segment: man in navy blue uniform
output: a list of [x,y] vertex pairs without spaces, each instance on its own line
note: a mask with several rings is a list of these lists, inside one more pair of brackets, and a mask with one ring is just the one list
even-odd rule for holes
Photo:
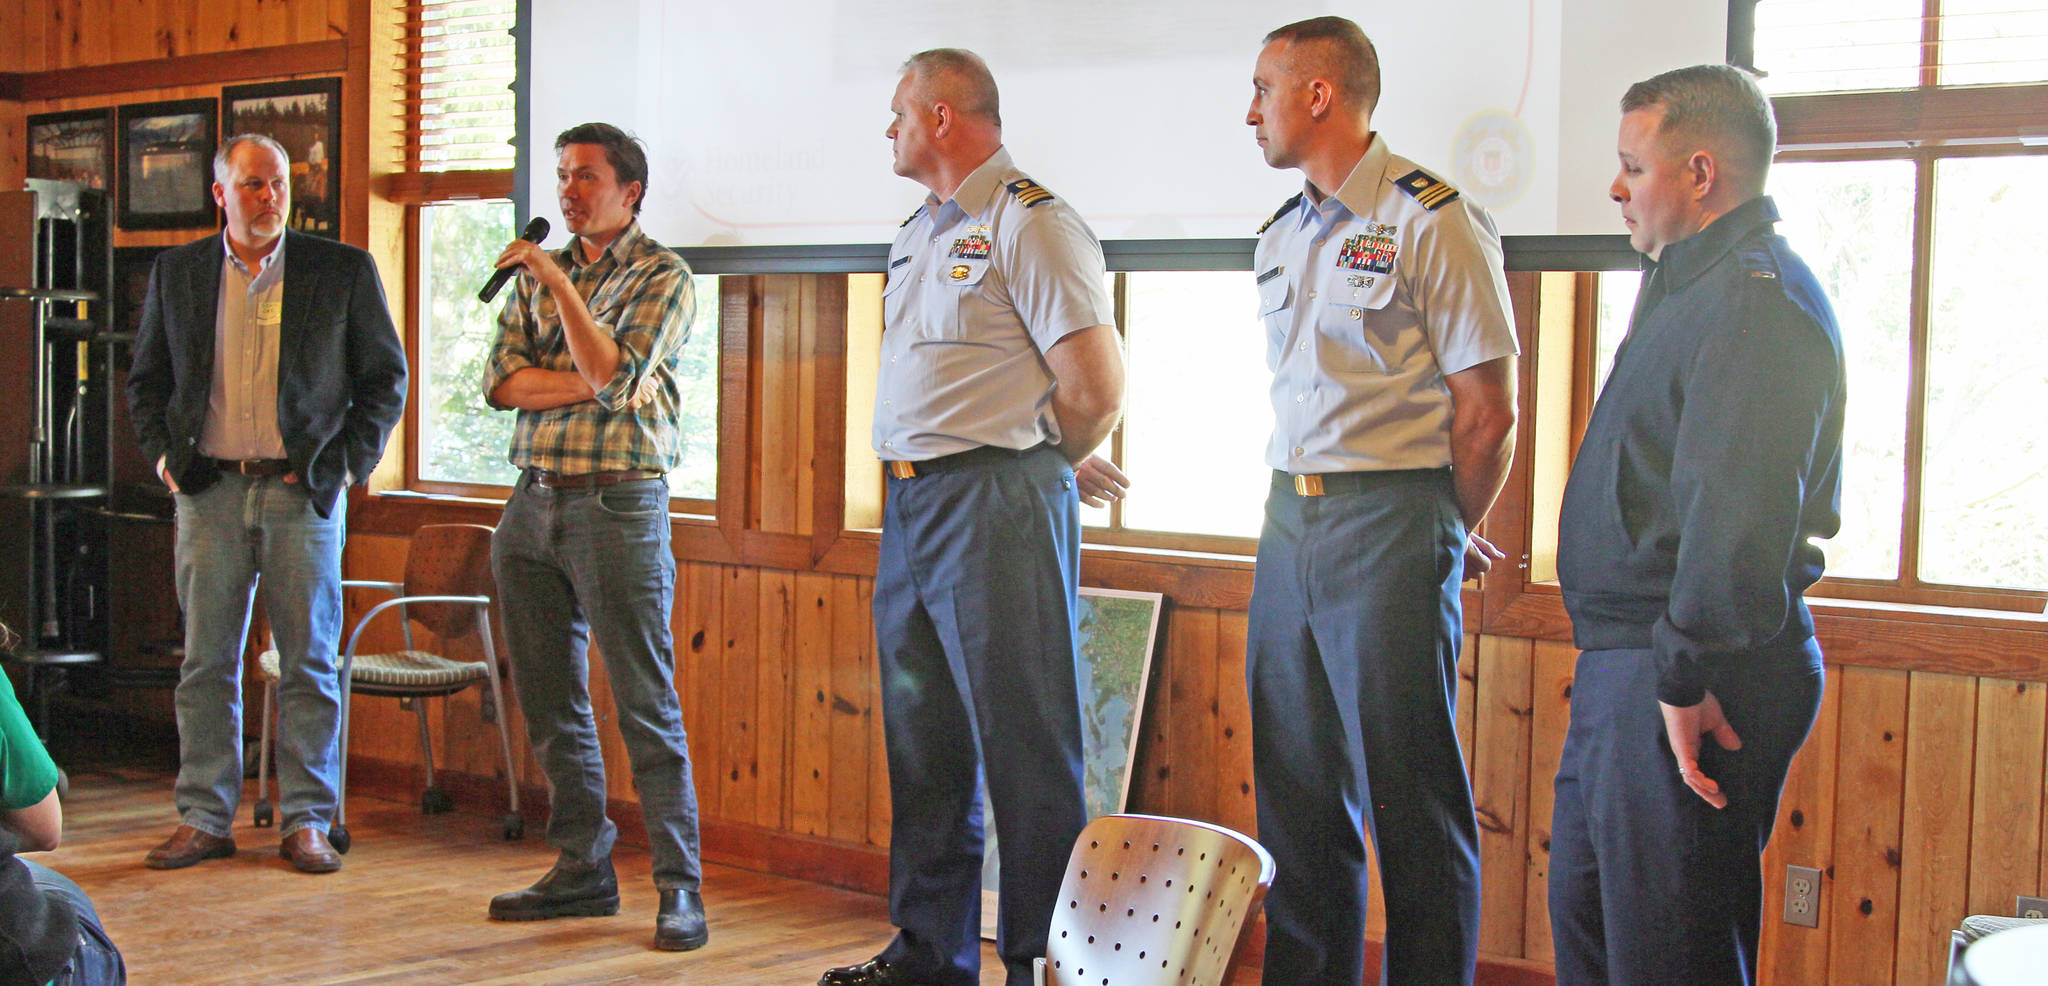
[[1784,778],[1816,715],[1822,692],[1822,659],[1802,592],[1822,576],[1823,553],[1812,541],[1838,532],[1845,382],[1840,338],[1831,306],[1812,273],[1773,228],[1779,213],[1763,189],[1777,134],[1769,102],[1748,75],[1722,64],[1669,71],[1631,87],[1622,101],[1618,174],[1611,189],[1646,271],[1629,329],[1585,434],[1561,504],[1559,573],[1580,656],[1571,694],[1572,718],[1556,783],[1549,891],[1559,986],[1723,986],[1754,981],[1762,892],[1758,859],[1770,837]]
[[1512,446],[1516,343],[1498,233],[1486,212],[1393,148],[1371,125],[1381,85],[1376,50],[1354,22],[1322,16],[1273,30],[1258,57],[1247,118],[1268,165],[1303,171],[1305,185],[1262,230],[1253,258],[1276,424],[1265,457],[1273,472],[1249,609],[1247,664],[1260,840],[1273,852],[1278,874],[1268,902],[1264,981],[1279,986],[1357,986],[1364,974],[1366,835],[1377,849],[1387,917],[1384,981],[1391,986],[1470,986],[1476,963],[1479,915],[1478,837],[1472,799],[1454,724],[1462,581],[1500,555],[1473,533],[1501,488]]
[[998,945],[1010,986],[1028,986],[1033,958],[1041,955],[1066,860],[1085,821],[1074,623],[1078,582],[1078,492],[1101,498],[1119,495],[1122,476],[1091,453],[1114,425],[1122,405],[1123,369],[1100,245],[1075,210],[1015,167],[1002,143],[996,84],[981,58],[959,49],[934,49],[908,60],[891,105],[895,172],[930,189],[923,206],[901,225],[890,253],[873,441],[889,477],[874,603],[892,803],[890,915],[900,933],[875,960],[825,972],[821,986],[972,986],[980,981],[979,903],[984,825],[977,776],[984,774],[1001,831]]

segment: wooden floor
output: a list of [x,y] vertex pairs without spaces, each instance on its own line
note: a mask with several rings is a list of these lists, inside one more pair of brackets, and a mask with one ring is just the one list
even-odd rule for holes
[[[614,853],[624,898],[619,916],[513,924],[485,920],[489,896],[529,884],[550,866],[554,853],[538,839],[538,817],[524,842],[500,841],[494,819],[461,814],[422,816],[413,805],[354,797],[349,818],[354,844],[339,874],[300,875],[277,857],[274,830],[249,828],[246,798],[236,856],[169,873],[144,869],[141,857],[176,825],[169,774],[151,771],[82,769],[71,777],[63,848],[34,858],[74,879],[91,895],[137,986],[224,983],[582,984],[643,982],[809,986],[826,967],[865,959],[885,943],[889,930],[884,899],[721,866],[706,866],[704,890],[712,937],[706,949],[680,955],[650,949],[655,902],[646,851],[621,847]],[[985,945],[983,984],[1002,983],[1001,966]]]

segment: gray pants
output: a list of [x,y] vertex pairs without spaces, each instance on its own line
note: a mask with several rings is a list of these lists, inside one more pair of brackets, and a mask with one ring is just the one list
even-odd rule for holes
[[698,890],[701,878],[698,811],[681,711],[673,681],[674,661],[670,620],[675,574],[667,512],[668,488],[662,479],[628,482],[593,490],[544,489],[523,476],[507,504],[493,539],[493,566],[502,599],[515,689],[526,719],[529,738],[551,785],[551,809],[546,838],[572,864],[593,865],[610,854],[618,830],[605,814],[607,791],[604,765],[589,697],[587,647],[593,636],[603,657],[652,852],[654,884],[660,889]]

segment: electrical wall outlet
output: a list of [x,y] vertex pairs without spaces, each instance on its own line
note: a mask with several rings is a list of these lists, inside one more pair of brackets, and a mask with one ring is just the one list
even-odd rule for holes
[[2018,895],[2016,900],[2014,913],[2016,917],[2031,919],[2048,919],[2048,898]]
[[1784,922],[1817,929],[1819,923],[1822,873],[1818,869],[1795,865],[1788,865],[1784,899]]

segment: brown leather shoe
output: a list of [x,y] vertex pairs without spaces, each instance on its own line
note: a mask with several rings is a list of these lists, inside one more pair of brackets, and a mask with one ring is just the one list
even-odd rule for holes
[[182,823],[170,838],[150,851],[145,858],[145,866],[153,869],[168,870],[188,867],[208,859],[233,857],[238,849],[232,839],[215,836]]
[[325,873],[337,871],[342,867],[342,860],[321,830],[308,827],[299,829],[281,841],[279,852],[280,857],[289,861],[294,868],[307,873]]

